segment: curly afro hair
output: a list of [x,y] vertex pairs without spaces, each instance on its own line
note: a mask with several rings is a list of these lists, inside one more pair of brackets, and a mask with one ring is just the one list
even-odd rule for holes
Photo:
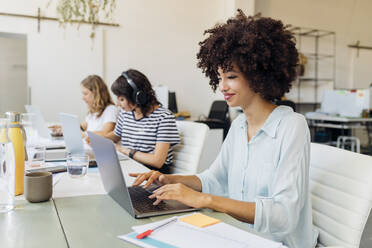
[[232,70],[233,66],[236,65],[248,81],[251,89],[262,96],[266,101],[273,101],[282,97],[285,93],[289,91],[296,76],[296,67],[298,63],[298,54],[295,44],[295,39],[293,35],[281,21],[268,18],[260,17],[259,15],[247,17],[242,10],[238,9],[238,13],[234,18],[230,18],[225,24],[218,24],[214,27],[205,31],[204,34],[210,34],[208,38],[199,43],[200,47],[199,53],[197,54],[198,66],[210,79],[209,83],[214,91],[217,89],[219,83],[217,71],[219,67],[225,72]]

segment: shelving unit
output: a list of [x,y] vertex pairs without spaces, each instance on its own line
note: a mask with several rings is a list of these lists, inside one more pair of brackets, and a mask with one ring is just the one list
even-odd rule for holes
[[[301,107],[312,106],[312,110],[316,109],[320,103],[320,97],[318,93],[320,87],[334,89],[335,85],[336,51],[336,39],[335,32],[310,28],[298,27],[292,27],[290,29],[296,37],[296,45],[299,52],[306,56],[308,62],[305,66],[305,74],[298,77],[293,85],[293,93],[295,90],[297,94],[289,94],[287,98],[295,102],[297,106],[298,112],[301,112]],[[312,95],[312,100],[302,96],[304,90],[303,88],[306,87],[308,92],[306,93]],[[327,61],[326,62],[324,66],[323,61]],[[320,46],[325,46],[325,48]]]

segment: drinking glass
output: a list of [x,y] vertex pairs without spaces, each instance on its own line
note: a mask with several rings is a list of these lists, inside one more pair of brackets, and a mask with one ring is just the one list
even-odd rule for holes
[[69,155],[67,158],[67,171],[69,175],[73,178],[77,178],[85,176],[87,173],[88,168],[89,164],[89,156],[87,155]]
[[42,167],[45,165],[45,159],[46,147],[41,145],[31,145],[26,147],[27,153],[27,158],[26,165],[29,169],[33,168],[37,168]]

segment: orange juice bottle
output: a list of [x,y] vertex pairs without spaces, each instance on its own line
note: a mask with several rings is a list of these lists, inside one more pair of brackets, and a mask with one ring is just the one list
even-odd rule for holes
[[14,152],[15,158],[15,189],[14,191],[15,195],[19,195],[23,194],[24,190],[24,185],[25,163],[25,155],[26,157],[25,148],[25,133],[23,128],[20,122],[20,113],[16,112],[6,112],[6,116],[10,121],[8,128],[8,136],[13,145]]

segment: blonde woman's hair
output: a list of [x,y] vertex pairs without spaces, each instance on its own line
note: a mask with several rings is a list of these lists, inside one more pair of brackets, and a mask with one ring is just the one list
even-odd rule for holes
[[97,117],[100,117],[105,109],[108,105],[114,104],[111,97],[109,92],[107,86],[101,77],[97,75],[90,75],[84,79],[81,83],[81,85],[89,90],[93,93],[94,97],[93,104],[89,109],[89,113],[94,114],[92,113],[97,113]]

